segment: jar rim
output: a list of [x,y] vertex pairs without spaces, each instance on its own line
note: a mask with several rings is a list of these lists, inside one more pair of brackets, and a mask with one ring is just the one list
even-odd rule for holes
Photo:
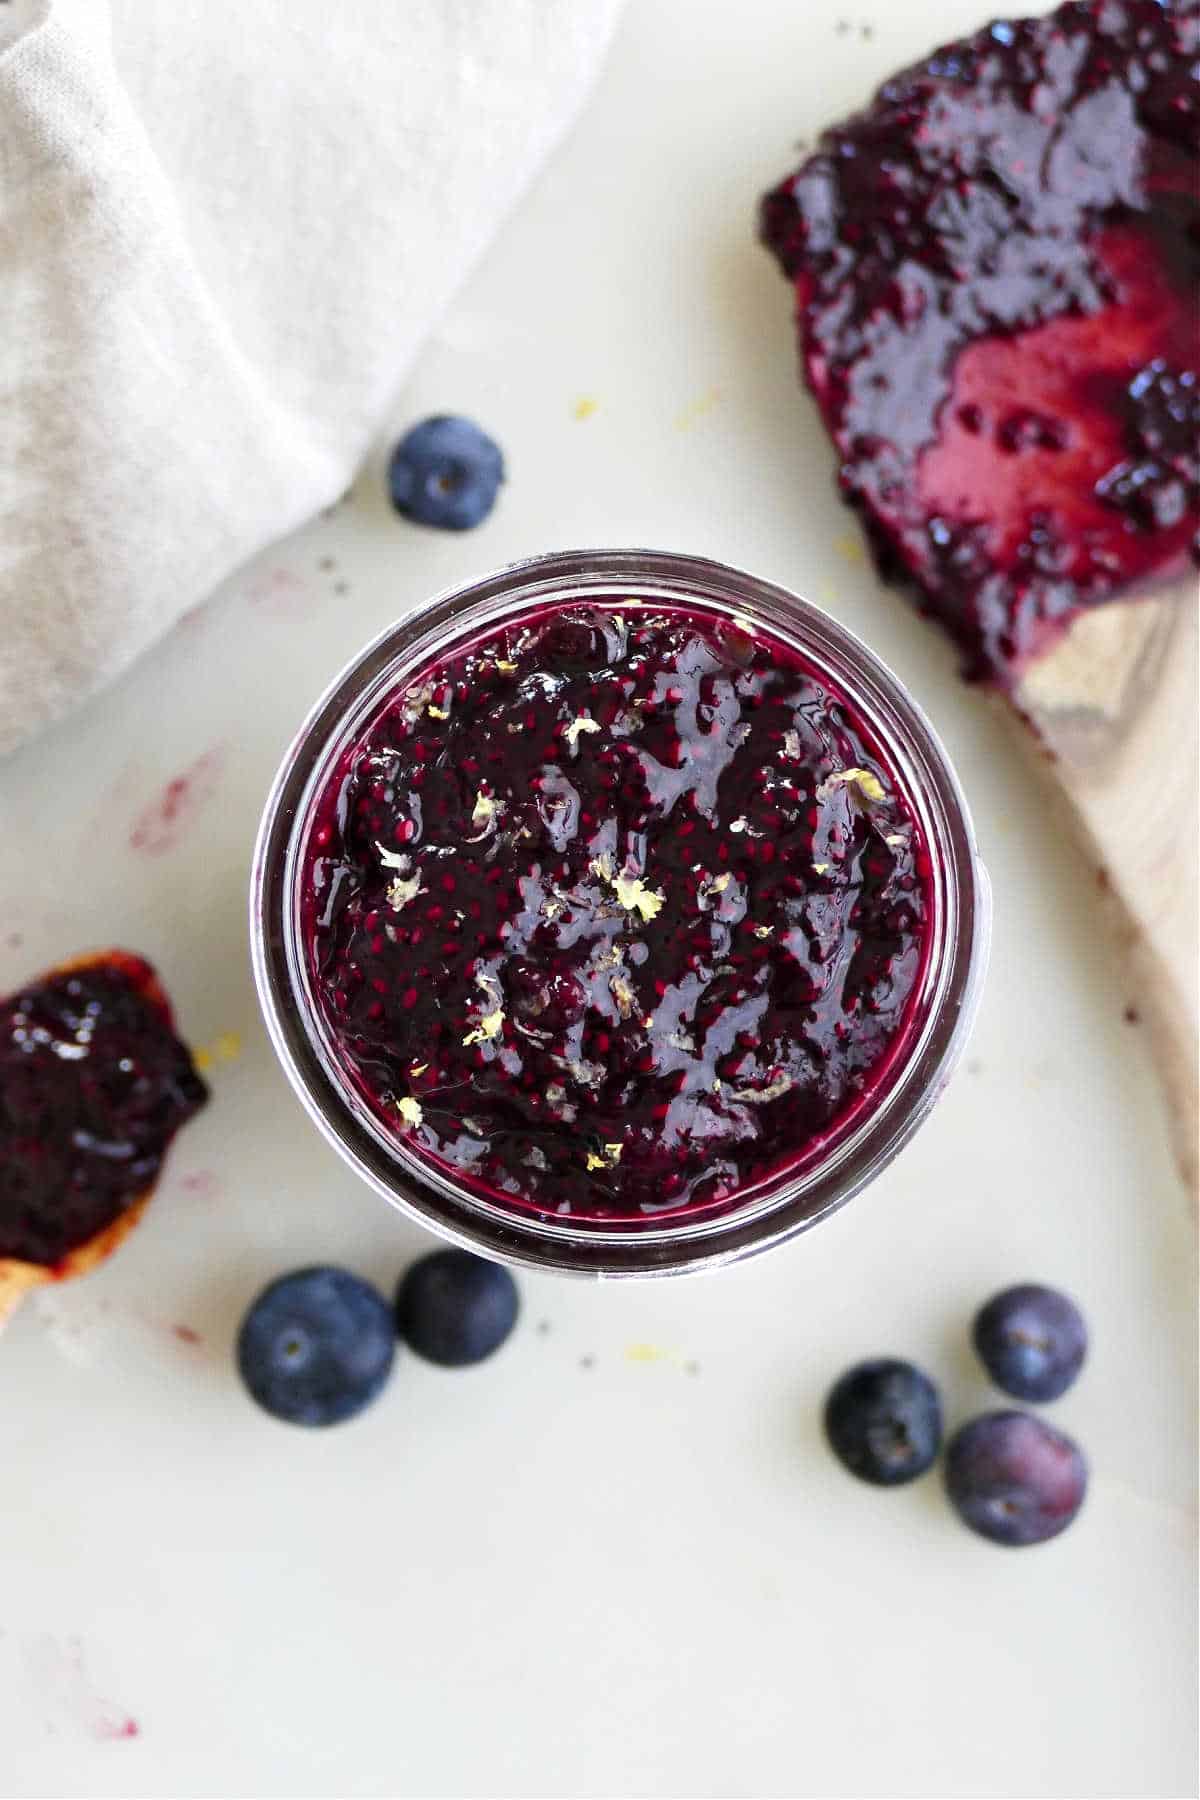
[[[444,591],[386,628],[338,672],[311,710],[284,756],[266,801],[254,855],[249,901],[253,974],[272,1044],[296,1093],[324,1136],[365,1181],[398,1209],[460,1246],[519,1266],[603,1277],[666,1275],[713,1268],[785,1242],[843,1205],[891,1161],[926,1117],[962,1053],[978,1003],[990,937],[990,886],[978,853],[967,803],[944,748],[925,714],[883,662],[853,632],[789,589],[711,559],[650,549],[552,551]],[[743,1190],[712,1216],[586,1222],[501,1208],[388,1134],[338,1067],[311,992],[299,934],[299,873],[307,824],[333,762],[385,698],[413,674],[513,615],[549,605],[603,603],[678,605],[727,619],[735,612],[787,641],[831,680],[877,736],[925,835],[932,865],[935,926],[924,971],[919,1028],[900,1037],[884,1081],[849,1121],[836,1121],[825,1149]]]

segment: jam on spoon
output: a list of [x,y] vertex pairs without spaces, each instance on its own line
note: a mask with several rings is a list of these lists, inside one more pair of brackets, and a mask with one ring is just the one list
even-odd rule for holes
[[57,1265],[115,1223],[152,1190],[175,1131],[204,1104],[208,1094],[186,1048],[175,1035],[169,1002],[150,965],[135,955],[114,951],[57,969],[0,1002],[0,1258],[46,1267]]
[[763,200],[761,234],[794,284],[803,369],[840,460],[840,489],[862,517],[883,574],[908,580],[965,653],[968,674],[1010,685],[1082,608],[1177,575],[1200,543],[1200,12],[1197,0],[1075,0],[1043,18],[998,22],[890,79],[867,109],[823,134],[817,152]]
[[335,1057],[389,1131],[468,1187],[508,1206],[579,1218],[649,1218],[712,1206],[814,1153],[882,1087],[908,1027],[926,953],[931,912],[929,859],[916,818],[880,746],[856,711],[794,648],[741,619],[630,603],[542,608],[451,651],[392,693],[333,765],[310,818],[302,856],[302,924],[316,1008]]

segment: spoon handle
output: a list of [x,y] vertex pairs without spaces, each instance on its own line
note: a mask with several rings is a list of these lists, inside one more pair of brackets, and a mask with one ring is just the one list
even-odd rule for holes
[[1194,577],[1145,598],[1106,604],[1080,616],[1060,643],[1028,671],[1017,689],[1016,705],[1034,727],[1047,772],[1063,797],[1118,913],[1118,952],[1127,963],[1136,1012],[1145,1023],[1166,1099],[1176,1158],[1193,1203],[1197,1200],[1198,1010],[1198,786],[1200,782],[1200,699],[1197,676],[1200,645],[1200,594]]

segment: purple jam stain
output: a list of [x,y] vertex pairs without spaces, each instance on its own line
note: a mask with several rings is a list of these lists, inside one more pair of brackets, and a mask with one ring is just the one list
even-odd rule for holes
[[930,910],[928,857],[912,812],[862,720],[789,646],[726,622],[633,604],[602,611],[576,607],[530,615],[408,681],[342,756],[315,808],[303,854],[302,913],[312,983],[325,1027],[344,1066],[387,1127],[477,1189],[544,1214],[650,1216],[711,1205],[805,1155],[882,1082],[923,968]]
[[248,605],[269,618],[292,622],[298,622],[314,616],[321,606],[321,596],[308,582],[291,570],[282,566],[264,569],[256,575],[247,590]]
[[1200,347],[1200,7],[1195,0],[1088,0],[1035,20],[1001,21],[891,78],[866,110],[823,134],[817,152],[762,202],[762,237],[795,285],[803,370],[840,458],[840,490],[861,515],[883,575],[915,582],[924,604],[965,651],[967,674],[1008,684],[1083,608],[1180,573],[1200,542]]
[[179,1179],[179,1188],[190,1196],[200,1201],[211,1202],[219,1199],[222,1189],[221,1178],[213,1171],[204,1169],[187,1172]]
[[187,769],[166,784],[159,795],[140,813],[131,830],[129,842],[132,849],[143,854],[158,856],[173,850],[186,832],[195,816],[214,794],[223,772],[224,752],[220,746],[215,746],[203,754]]
[[0,1255],[51,1267],[105,1228],[153,1187],[172,1136],[207,1100],[207,1088],[194,1070],[188,1050],[174,1034],[170,1008],[149,964],[135,956],[115,952],[49,975],[0,1001]]
[[22,1646],[26,1674],[39,1697],[52,1705],[62,1719],[98,1743],[140,1738],[141,1728],[138,1722],[124,1707],[113,1702],[97,1690],[89,1674],[83,1643],[77,1636],[60,1641],[47,1633],[26,1638]]

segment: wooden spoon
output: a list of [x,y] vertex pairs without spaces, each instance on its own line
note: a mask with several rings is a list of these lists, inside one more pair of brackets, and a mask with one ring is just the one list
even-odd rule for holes
[[[0,1330],[26,1295],[38,1287],[83,1275],[108,1258],[134,1229],[142,1217],[153,1192],[153,1186],[137,1198],[106,1226],[53,1265],[30,1263],[20,1259],[0,1257]],[[165,991],[149,967],[117,950],[88,954],[54,967],[43,980],[91,967],[119,965],[131,975],[140,994],[170,1020],[172,1011]]]
[[151,1196],[152,1189],[137,1200],[98,1234],[71,1252],[60,1262],[51,1266],[38,1265],[11,1258],[0,1258],[0,1330],[27,1293],[40,1286],[83,1275],[107,1258],[137,1225]]
[[1035,730],[1021,735],[1044,753],[1038,758],[1097,868],[1103,888],[1111,895],[1139,1018],[1144,1019],[1166,1096],[1174,1155],[1194,1203],[1198,1179],[1198,770],[1200,766],[1200,695],[1198,691],[1200,593],[1194,576],[1145,598],[1110,602],[1079,614],[1063,637],[1024,672],[1013,694],[1014,705]]
[[1194,81],[1194,46],[1184,7],[1132,8],[1062,5],[1051,16],[998,22],[891,77],[866,109],[824,132],[816,151],[764,198],[761,233],[795,288],[804,374],[839,454],[842,489],[863,515],[882,569],[911,583],[966,654],[969,674],[994,683],[1012,703],[1118,907],[1130,981],[1166,1087],[1178,1163],[1194,1195],[1197,1181],[1197,783],[1196,580],[1180,576],[1196,532],[1196,283],[1200,275],[1196,147],[1186,128]]

